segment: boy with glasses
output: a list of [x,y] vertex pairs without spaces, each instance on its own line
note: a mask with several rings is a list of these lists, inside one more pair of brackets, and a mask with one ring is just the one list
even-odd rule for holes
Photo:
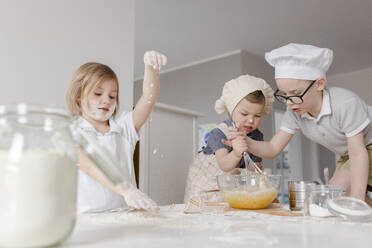
[[[265,55],[266,61],[275,68],[275,77],[278,88],[274,95],[277,100],[287,105],[287,110],[283,119],[280,129],[269,142],[254,141],[248,137],[248,151],[262,158],[273,158],[279,154],[289,142],[297,130],[301,130],[304,135],[339,155],[337,169],[330,181],[330,184],[346,186],[348,195],[365,201],[371,205],[371,200],[366,195],[366,189],[371,191],[372,181],[372,107],[368,105],[358,96],[349,90],[333,87],[326,87],[326,81],[325,74],[332,62],[333,56],[332,50],[308,45],[296,44],[292,43],[273,50]],[[232,140],[238,136],[239,132],[231,132],[228,138]]]

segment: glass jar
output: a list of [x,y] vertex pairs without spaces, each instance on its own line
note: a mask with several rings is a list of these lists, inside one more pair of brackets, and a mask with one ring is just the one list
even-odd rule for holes
[[337,197],[343,196],[346,194],[346,190],[344,186],[326,185],[309,185],[306,189],[305,209],[304,213],[308,216],[321,217],[327,217],[332,215],[328,210],[328,200],[333,199]]
[[70,131],[70,118],[60,110],[24,105],[20,104],[16,106],[0,106],[0,236],[0,247],[45,247],[57,245],[69,237],[75,225],[77,188],[77,163],[76,146]]

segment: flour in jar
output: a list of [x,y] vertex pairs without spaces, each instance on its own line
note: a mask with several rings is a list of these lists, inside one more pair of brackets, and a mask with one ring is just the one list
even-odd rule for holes
[[36,247],[50,245],[57,240],[61,240],[69,234],[72,230],[75,222],[76,206],[77,171],[76,162],[70,157],[62,153],[58,153],[52,149],[52,151],[36,149],[22,151],[17,159],[6,150],[0,150],[0,247]]
[[310,204],[309,208],[309,212],[311,216],[318,217],[328,217],[333,215],[328,211],[328,209],[327,208],[319,206],[320,205],[314,204]]

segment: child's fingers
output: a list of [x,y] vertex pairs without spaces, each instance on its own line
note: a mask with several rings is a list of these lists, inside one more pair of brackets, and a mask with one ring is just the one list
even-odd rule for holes
[[232,132],[228,134],[227,137],[229,140],[236,139],[236,138],[244,136],[245,135],[240,134],[242,133],[236,132]]
[[153,58],[154,67],[156,70],[160,70],[160,64],[161,66],[159,59],[159,55],[155,52],[154,51]]
[[163,55],[162,54],[158,54],[157,56],[157,60],[158,64],[160,67],[164,65],[163,59]]
[[230,127],[228,129],[229,134],[230,133],[240,133],[239,129],[238,128]]
[[147,51],[144,55],[144,63],[145,65],[153,67],[155,69],[157,69],[157,66],[156,55],[155,51]]
[[243,140],[245,139],[245,135],[241,135],[240,133],[237,133],[233,134],[228,134],[227,138],[229,139],[227,140],[237,140],[235,139]]
[[232,140],[236,138],[236,135],[234,134],[228,134],[227,137],[228,140]]
[[159,70],[159,64],[157,60],[157,56],[158,57],[155,51],[153,51],[152,54],[152,63],[153,67],[155,70]]
[[164,55],[162,55],[162,66],[165,66],[167,63],[167,57]]
[[239,136],[239,137],[232,141],[233,145],[232,144],[233,149],[237,149],[242,152],[248,151],[248,146],[244,138]]
[[144,64],[147,65],[152,66],[152,53],[151,51],[147,51],[146,53],[145,51],[144,58]]
[[144,55],[144,63],[145,65],[153,67],[154,69],[159,71],[161,68],[161,67],[166,65],[167,61],[167,60],[166,56],[158,52],[154,51],[147,51]]
[[228,140],[222,139],[221,140],[222,144],[226,145],[231,147],[232,146],[232,142]]
[[167,61],[167,60],[166,56],[163,55],[159,53],[158,52],[156,57],[158,68],[160,71],[162,67],[166,65]]
[[157,65],[159,72],[161,70],[162,64],[162,59],[160,55],[159,55],[157,56],[156,57]]
[[240,131],[236,128],[232,128],[234,127],[230,128],[229,129],[228,135],[229,134],[239,136],[244,136],[247,134],[243,131]]

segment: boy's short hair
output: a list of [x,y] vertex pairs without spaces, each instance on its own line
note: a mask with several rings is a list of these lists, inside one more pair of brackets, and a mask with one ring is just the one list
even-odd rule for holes
[[72,79],[67,90],[66,97],[66,101],[69,109],[72,115],[82,115],[81,103],[81,99],[88,93],[92,90],[96,88],[100,83],[106,80],[113,80],[117,85],[117,91],[116,104],[117,106],[113,114],[114,118],[116,114],[119,106],[119,86],[117,77],[115,73],[109,66],[102,64],[94,62],[89,62],[82,65],[77,69],[73,75]]

